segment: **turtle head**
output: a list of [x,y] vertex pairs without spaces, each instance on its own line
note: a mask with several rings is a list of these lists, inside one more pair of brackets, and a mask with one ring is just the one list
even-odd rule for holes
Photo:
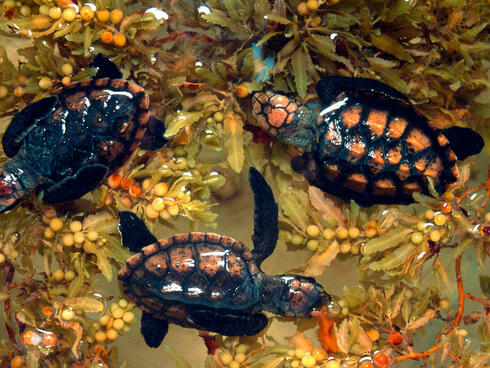
[[254,92],[252,95],[252,104],[253,114],[256,121],[255,125],[259,126],[263,130],[271,135],[276,136],[284,142],[301,148],[306,149],[313,144],[316,138],[317,134],[319,116],[312,110],[292,96],[279,92],[269,90],[264,92]]
[[269,289],[270,306],[269,309],[266,302],[263,308],[269,311],[289,317],[307,317],[311,315],[311,312],[319,310],[331,300],[330,295],[312,278],[295,275],[281,275],[275,276],[269,278],[270,282],[268,287]]

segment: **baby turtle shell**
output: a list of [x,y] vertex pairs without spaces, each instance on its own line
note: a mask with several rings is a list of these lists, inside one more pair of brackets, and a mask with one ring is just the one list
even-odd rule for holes
[[470,129],[457,127],[439,130],[409,104],[403,94],[375,80],[358,78],[330,77],[322,80],[317,84],[317,92],[323,104],[321,112],[317,114],[294,98],[272,91],[260,92],[253,94],[253,109],[259,126],[287,143],[295,145],[305,150],[303,155],[292,160],[293,169],[303,174],[311,184],[346,200],[353,199],[364,206],[375,203],[408,203],[413,201],[412,194],[416,192],[429,193],[429,177],[438,193],[443,193],[458,177],[457,160],[479,152],[483,146],[483,139]]
[[30,104],[16,115],[3,136],[3,147],[6,154],[11,158],[0,170],[0,181],[11,189],[7,196],[0,196],[0,210],[11,208],[31,191],[43,192],[43,200],[52,203],[74,200],[95,188],[104,177],[122,165],[138,146],[150,149],[161,148],[167,141],[163,138],[164,124],[149,113],[149,97],[140,86],[122,79],[117,67],[107,59],[100,55],[93,59],[100,65],[97,79],[71,84],[56,91],[53,95]]
[[260,269],[261,264],[274,250],[278,235],[278,209],[273,197],[272,191],[258,171],[251,168],[249,174],[250,185],[254,194],[254,247],[251,252],[239,241],[223,235],[196,232],[176,235],[170,238],[158,241],[148,230],[143,222],[131,212],[119,212],[119,228],[124,246],[137,253],[130,258],[118,275],[123,292],[143,310],[141,332],[150,347],[158,347],[167,333],[169,322],[183,326],[216,332],[228,336],[240,336],[255,335],[267,326],[268,319],[262,312],[267,311],[289,317],[305,317],[323,306],[331,298],[314,279],[295,275],[266,275]]
[[252,260],[252,253],[239,241],[219,234],[194,232],[194,233],[176,235],[145,247],[138,253],[129,258],[125,266],[119,273],[119,279],[124,293],[144,311],[156,317],[187,327],[202,328],[187,318],[189,309],[195,304],[215,309],[248,310],[258,303],[260,282],[258,276],[258,268]]

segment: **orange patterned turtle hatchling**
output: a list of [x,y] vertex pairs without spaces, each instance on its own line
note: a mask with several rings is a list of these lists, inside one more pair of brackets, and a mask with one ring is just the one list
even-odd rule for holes
[[169,322],[186,327],[215,332],[230,336],[255,335],[267,326],[268,318],[261,312],[266,311],[288,317],[306,317],[317,311],[330,300],[330,296],[314,279],[291,274],[270,276],[260,271],[261,264],[274,250],[278,235],[278,214],[272,191],[258,171],[252,168],[249,174],[250,183],[254,194],[254,221],[253,250],[249,250],[241,241],[223,235],[197,232],[175,235],[167,239],[157,240],[147,229],[142,221],[131,212],[120,212],[119,228],[121,232],[123,245],[137,253],[128,259],[118,276],[123,292],[142,309],[141,332],[149,347],[158,347],[167,333]]
[[322,79],[316,87],[323,109],[318,113],[291,96],[273,91],[255,92],[252,96],[252,106],[257,125],[270,134],[289,144],[302,148],[305,154],[294,158],[291,163],[293,168],[304,175],[309,183],[346,200],[355,199],[359,204],[367,206],[377,203],[409,203],[413,201],[412,194],[416,192],[428,193],[430,177],[437,191],[442,194],[458,178],[457,159],[462,159],[480,152],[484,144],[481,136],[468,128],[456,127],[440,130],[433,125],[409,103],[402,93],[376,80],[335,76]]
[[163,136],[165,129],[163,122],[149,113],[149,97],[140,86],[122,79],[122,75],[115,64],[99,53],[90,64],[98,70],[96,76],[91,80],[71,84],[56,91],[50,96],[29,104],[16,114],[7,128],[2,140],[4,151],[9,158],[0,168],[0,212],[10,209],[32,192],[42,192],[44,201],[50,203],[70,201],[79,198],[96,187],[105,176],[120,167],[136,148],[155,149],[162,147],[167,141]]

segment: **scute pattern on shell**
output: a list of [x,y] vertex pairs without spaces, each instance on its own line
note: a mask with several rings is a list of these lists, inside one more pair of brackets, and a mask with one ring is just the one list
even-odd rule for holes
[[251,252],[238,240],[218,234],[193,232],[189,234],[179,234],[146,247],[140,252],[129,258],[125,266],[119,271],[119,279],[124,293],[144,311],[151,314],[156,318],[167,319],[172,322],[188,327],[196,327],[186,319],[188,307],[203,306],[216,309],[241,310],[249,309],[258,303],[259,289],[255,282],[259,271],[253,260]]
[[120,166],[138,146],[143,135],[149,116],[149,100],[142,88],[125,80],[111,80],[106,78],[71,84],[54,92],[59,100],[54,112],[50,117],[39,122],[35,129],[25,138],[25,143],[22,147],[28,160],[33,163],[35,172],[55,183],[70,175],[74,175],[81,167],[95,163],[107,166],[110,171]]
[[320,125],[317,140],[311,149],[312,154],[310,158],[321,164],[320,169],[331,187],[341,187],[345,189],[344,197],[351,197],[362,202],[362,196],[368,197],[375,201],[381,200],[386,202],[395,201],[410,201],[412,193],[417,191],[428,193],[427,176],[433,179],[436,190],[442,192],[459,177],[455,163],[457,159],[449,147],[449,142],[439,130],[429,123],[427,119],[415,111],[411,106],[400,101],[394,101],[383,97],[371,98],[366,94],[351,96],[342,92],[333,102],[322,111],[323,120]]

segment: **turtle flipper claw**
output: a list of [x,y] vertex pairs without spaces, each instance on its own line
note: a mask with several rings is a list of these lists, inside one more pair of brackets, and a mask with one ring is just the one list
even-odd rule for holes
[[141,333],[144,338],[146,343],[149,347],[156,348],[160,346],[162,342],[168,331],[168,321],[155,318],[150,314],[143,312],[141,320]]

